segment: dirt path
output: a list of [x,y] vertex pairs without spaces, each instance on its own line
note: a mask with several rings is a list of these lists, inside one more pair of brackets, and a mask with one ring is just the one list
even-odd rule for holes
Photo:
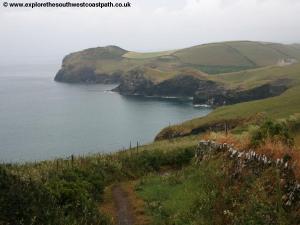
[[114,201],[116,205],[117,213],[116,211],[117,217],[117,224],[120,225],[133,225],[134,223],[131,206],[128,197],[128,195],[119,184],[117,184],[113,186],[112,190],[112,194]]

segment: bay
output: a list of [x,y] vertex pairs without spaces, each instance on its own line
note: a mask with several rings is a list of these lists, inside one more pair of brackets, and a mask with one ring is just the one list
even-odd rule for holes
[[185,99],[174,99],[152,98],[133,96],[125,96],[109,91],[117,85],[83,85],[58,83],[53,81],[56,72],[59,68],[59,64],[27,64],[25,65],[16,65],[0,66],[0,162],[19,162],[50,159],[61,157],[67,157],[72,154],[83,155],[102,152],[112,152],[128,147],[130,142],[134,145],[138,142],[142,144],[153,141],[156,134],[163,128],[171,124],[175,124],[196,117],[207,115],[212,110],[208,108],[194,108],[192,102]]

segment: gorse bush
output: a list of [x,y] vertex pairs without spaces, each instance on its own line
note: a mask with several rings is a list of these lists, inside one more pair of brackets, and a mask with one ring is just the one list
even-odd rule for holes
[[252,132],[251,139],[251,145],[255,147],[265,143],[267,140],[271,140],[275,142],[281,142],[291,147],[294,143],[292,136],[291,136],[289,128],[286,123],[282,122],[276,122],[269,120],[268,120],[262,124],[259,128]]
[[40,183],[36,181],[23,179],[6,171],[6,169],[0,167],[0,225],[42,225],[65,224],[84,225],[93,224],[101,225],[107,224],[106,220],[99,212],[97,208],[96,202],[93,198],[102,193],[104,186],[100,183],[96,183],[97,179],[92,182],[87,181],[93,177],[83,175],[80,171],[63,171],[58,175],[51,174],[45,183]]

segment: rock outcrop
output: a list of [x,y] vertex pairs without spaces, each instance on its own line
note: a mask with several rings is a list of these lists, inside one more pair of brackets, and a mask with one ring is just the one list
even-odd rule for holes
[[218,106],[223,105],[227,105],[256,100],[277,96],[281,94],[289,88],[286,82],[274,82],[272,83],[267,83],[257,87],[251,89],[245,90],[226,90],[221,88],[215,89],[198,89],[195,93],[193,102],[196,104],[205,104]]
[[120,85],[113,90],[125,95],[159,96],[162,97],[168,96],[181,97],[193,97],[193,103],[206,105],[217,106],[227,105],[256,100],[277,96],[281,94],[288,89],[288,81],[280,81],[268,83],[262,85],[254,88],[245,90],[235,89],[227,90],[222,84],[206,79],[197,77],[187,74],[178,75],[170,79],[165,80],[159,83],[155,83],[145,76],[141,70],[131,70],[127,75],[120,78]]
[[[63,60],[62,67],[57,73],[54,79],[55,81],[69,83],[105,83],[103,84],[120,83],[120,78],[124,73],[118,68],[123,58],[122,56],[128,52],[123,49],[116,46],[107,46],[105,47],[91,48],[78,52],[72,53],[66,56]],[[109,64],[109,69],[103,69],[103,68]]]
[[125,95],[133,95],[154,96],[158,96],[165,97],[169,96],[180,97],[192,97],[196,91],[200,88],[204,90],[209,90],[218,88],[218,85],[214,82],[207,80],[202,80],[191,75],[184,75],[184,74],[176,76],[170,79],[165,80],[159,83],[155,83],[149,79],[145,77],[142,71],[138,70],[133,70],[121,79],[120,85],[113,90]]
[[96,73],[94,69],[86,67],[74,70],[68,69],[63,68],[59,70],[55,77],[55,81],[59,82],[74,83],[92,83],[97,84],[95,83],[110,84],[115,84],[120,82],[121,77],[121,73],[116,72],[112,74],[100,74]]

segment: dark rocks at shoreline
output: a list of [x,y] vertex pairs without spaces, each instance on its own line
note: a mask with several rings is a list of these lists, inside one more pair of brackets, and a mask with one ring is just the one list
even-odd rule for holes
[[207,89],[215,88],[216,86],[213,82],[206,80],[201,80],[190,75],[179,75],[173,78],[163,81],[159,83],[155,83],[145,77],[142,72],[137,70],[132,72],[121,79],[120,85],[112,91],[115,91],[121,93],[119,94],[130,95],[157,96],[164,97],[192,97],[197,90],[201,87]]
[[217,89],[211,89],[207,90],[205,89],[197,90],[194,96],[194,101],[193,99],[194,104],[206,104],[216,106],[228,105],[256,100],[277,96],[281,94],[289,88],[286,84],[280,84],[276,83],[268,83],[251,89],[245,90],[226,90],[221,88]]
[[137,95],[146,96],[169,97],[193,97],[193,104],[217,106],[228,105],[255,100],[263,99],[280,95],[281,94],[288,89],[288,81],[280,81],[268,83],[262,85],[251,89],[243,90],[236,89],[230,90],[226,89],[223,85],[211,80],[203,79],[190,75],[182,74],[166,80],[156,83],[146,77],[143,71],[138,69],[131,70],[124,75],[122,72],[116,72],[112,74],[97,74],[93,68],[85,67],[80,69],[64,68],[64,67],[55,75],[55,81],[70,83],[80,83],[95,84],[99,83],[104,84],[119,84],[119,86],[112,90],[123,95]]

